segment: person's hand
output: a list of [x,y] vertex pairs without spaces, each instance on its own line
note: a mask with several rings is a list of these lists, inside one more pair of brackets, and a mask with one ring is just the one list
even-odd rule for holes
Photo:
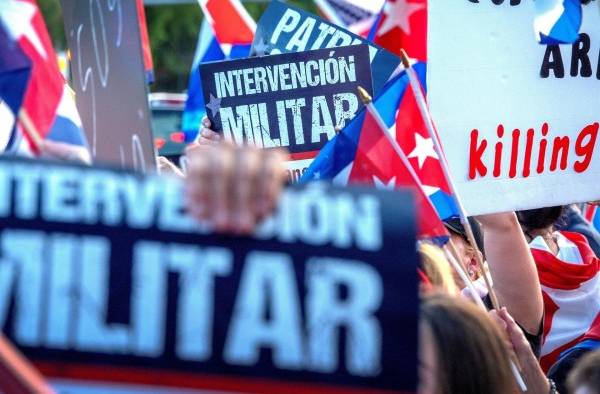
[[280,150],[262,150],[252,147],[238,147],[226,143],[217,145],[192,145],[185,151],[188,159],[185,198],[189,213],[199,220],[206,220],[213,224],[216,231],[237,234],[250,234],[259,222],[273,211],[286,178],[284,163],[287,159],[287,154]]
[[86,147],[47,140],[43,140],[39,147],[42,157],[45,157],[62,161],[67,161],[81,164],[90,165],[92,164],[91,155]]
[[196,142],[201,145],[212,145],[220,143],[222,140],[222,135],[212,130],[211,127],[212,126],[210,120],[206,117],[204,117],[201,122],[201,126],[198,137]]
[[160,175],[174,175],[181,178],[185,178],[184,173],[173,163],[164,156],[159,156],[157,159],[158,171]]
[[507,342],[509,349],[513,350],[520,365],[521,370],[521,374],[528,388],[527,394],[546,394],[550,392],[550,386],[549,382],[541,368],[523,332],[509,313],[505,307],[498,311],[493,310],[489,312],[492,318],[506,335]]

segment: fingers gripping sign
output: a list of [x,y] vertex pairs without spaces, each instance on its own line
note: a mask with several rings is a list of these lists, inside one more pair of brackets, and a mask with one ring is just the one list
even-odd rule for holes
[[198,144],[188,149],[188,176],[186,180],[186,201],[189,212],[197,219],[211,221],[217,231],[238,234],[250,234],[260,220],[272,211],[285,179],[284,163],[287,158],[286,154],[278,150],[266,151],[251,147],[238,147],[223,143],[218,146]]
[[222,136],[218,133],[211,129],[212,125],[210,121],[207,117],[204,117],[201,123],[200,133],[199,131],[198,137],[195,142],[203,145],[207,145],[216,144],[222,141]]

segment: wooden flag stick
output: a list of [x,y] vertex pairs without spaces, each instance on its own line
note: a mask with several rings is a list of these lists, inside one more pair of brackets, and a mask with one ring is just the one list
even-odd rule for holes
[[50,394],[55,392],[51,388],[45,381],[43,377],[15,347],[0,333],[0,382],[2,382],[2,388],[9,392],[17,394]]
[[[425,122],[427,130],[432,140],[441,165],[442,170],[452,193],[458,209],[461,222],[465,229],[468,241],[475,250],[479,252],[479,249],[475,239],[472,227],[470,223],[458,192],[449,173],[449,167],[433,124],[421,86],[415,71],[412,67],[405,51],[401,49],[401,58],[411,85],[413,91],[422,117]],[[480,270],[489,293],[493,308],[499,311],[500,305],[496,293],[488,278],[481,253],[475,253],[475,257]]]
[[43,141],[41,135],[33,122],[24,108],[21,108],[18,114],[18,118],[23,128],[23,130],[27,135],[32,144],[35,151],[40,153],[41,147]]

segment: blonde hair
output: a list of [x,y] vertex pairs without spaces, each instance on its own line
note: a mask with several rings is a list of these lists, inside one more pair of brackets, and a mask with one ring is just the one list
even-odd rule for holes
[[420,243],[418,249],[421,259],[423,271],[432,284],[436,289],[453,296],[459,294],[460,292],[452,273],[450,264],[447,260],[445,255],[441,248],[431,244],[425,243]]

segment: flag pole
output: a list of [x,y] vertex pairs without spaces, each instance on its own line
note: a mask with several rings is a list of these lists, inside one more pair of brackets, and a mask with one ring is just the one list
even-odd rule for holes
[[368,111],[374,118],[385,137],[392,146],[394,151],[401,160],[411,176],[415,181],[424,194],[423,186],[420,179],[415,172],[406,155],[402,150],[395,139],[389,134],[389,129],[381,117],[378,111],[374,106],[372,102],[372,98],[366,90],[359,86],[358,89],[359,95]]
[[[419,188],[424,192],[423,186],[420,179],[413,168],[404,152],[400,147],[397,141],[390,135],[389,130],[378,111],[372,103],[372,98],[364,88],[358,87],[359,94],[368,111],[374,118],[382,132],[390,143],[396,153],[400,158],[412,177],[413,177]],[[457,249],[452,240],[450,238],[449,243],[453,258],[450,262],[457,272],[467,287],[476,293],[472,282],[468,276],[464,267],[458,262],[459,260]],[[482,301],[479,298],[479,302],[483,305]],[[431,202],[428,198],[428,203],[431,204]]]
[[[422,117],[425,122],[427,130],[433,142],[435,150],[438,155],[442,170],[452,193],[458,209],[461,222],[465,229],[468,241],[475,250],[479,252],[479,249],[475,239],[472,227],[470,223],[458,192],[450,175],[448,163],[442,149],[430,114],[427,105],[420,83],[405,51],[401,48],[401,58]],[[500,310],[500,305],[496,293],[488,278],[481,253],[475,253],[476,260],[483,277],[491,299],[493,309]]]
[[35,125],[24,108],[21,108],[18,113],[18,118],[23,128],[23,130],[28,137],[34,148],[37,153],[41,152],[41,146],[43,141],[40,134]]
[[[390,135],[389,130],[378,111],[372,103],[372,98],[364,88],[360,87],[358,89],[360,97],[369,112],[374,118],[382,132],[390,143],[396,153],[400,158],[412,177],[413,177],[418,186],[425,195],[423,187],[420,179],[414,170],[403,150],[399,146],[397,141]],[[450,249],[451,253],[447,250],[444,251],[453,258],[450,260],[451,264],[466,285],[473,293],[475,295],[477,294],[471,280],[468,276],[464,267],[458,262],[459,256],[456,247],[451,239],[449,239]],[[487,310],[483,304],[482,300],[478,298],[479,304]],[[429,204],[431,204],[431,200],[427,199]]]

